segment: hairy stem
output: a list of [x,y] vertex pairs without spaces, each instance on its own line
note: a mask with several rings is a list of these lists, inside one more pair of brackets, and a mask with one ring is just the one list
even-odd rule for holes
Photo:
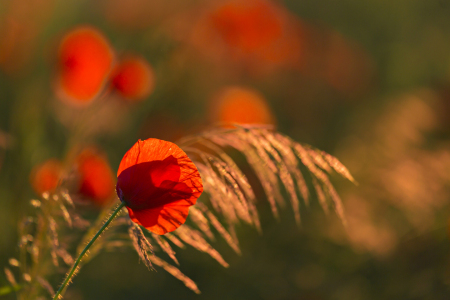
[[52,300],[57,300],[59,296],[62,296],[62,294],[65,288],[70,281],[74,274],[83,257],[89,249],[98,238],[108,226],[120,211],[125,205],[125,204],[126,203],[122,202],[121,203],[114,211],[104,224],[91,240],[89,242],[83,250],[78,257],[69,273],[67,275],[63,283],[56,293]]

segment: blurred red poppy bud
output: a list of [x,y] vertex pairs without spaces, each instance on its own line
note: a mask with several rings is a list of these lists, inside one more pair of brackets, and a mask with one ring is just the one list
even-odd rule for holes
[[34,167],[31,173],[30,179],[34,190],[39,195],[45,192],[51,192],[56,189],[59,183],[61,176],[63,170],[62,165],[58,160],[54,159],[49,159],[43,163]]
[[97,30],[91,27],[83,26],[74,29],[66,34],[60,45],[58,55],[58,69],[57,88],[58,92],[62,98],[76,104],[87,104],[98,95],[111,72],[114,54],[106,38]]
[[183,150],[173,143],[156,139],[148,139],[143,141],[139,140],[124,156],[121,162],[117,173],[118,179],[116,189],[118,196],[125,204],[128,210],[130,218],[136,223],[157,234],[162,235],[168,232],[172,232],[185,222],[188,215],[189,207],[195,204],[203,189],[201,177],[196,167]]
[[214,122],[218,122],[228,126],[233,123],[242,124],[265,124],[272,125],[275,123],[273,115],[264,97],[258,92],[252,89],[232,86],[222,89],[213,100],[212,106],[211,119]]
[[91,200],[97,205],[102,206],[108,202],[113,194],[114,190],[114,180],[112,171],[105,157],[99,153],[100,152],[93,148],[88,148],[81,152],[76,159],[77,168],[80,178],[79,188],[78,192]]
[[121,61],[113,71],[111,80],[113,88],[122,96],[129,101],[136,101],[141,100],[148,96],[153,91],[155,78],[153,70],[147,61],[143,58],[130,55]]

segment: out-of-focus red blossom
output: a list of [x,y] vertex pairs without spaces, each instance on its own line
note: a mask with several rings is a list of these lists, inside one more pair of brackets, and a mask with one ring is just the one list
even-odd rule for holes
[[257,91],[252,89],[235,86],[231,86],[223,89],[212,100],[211,122],[218,122],[228,126],[233,123],[242,124],[264,124],[275,125],[275,119],[264,97]]
[[117,173],[118,179],[116,189],[119,198],[125,203],[131,219],[138,224],[157,234],[161,235],[173,231],[185,222],[188,215],[189,207],[194,204],[203,191],[202,180],[196,167],[183,150],[173,143],[156,139],[148,139],[143,141],[139,140],[124,156],[121,162]]
[[290,64],[297,64],[301,58],[302,44],[301,35],[298,30],[299,24],[286,10],[270,1],[261,0],[236,1],[232,0],[223,3],[211,9],[204,17],[199,19],[193,33],[193,43],[202,50],[211,56],[215,55],[229,57],[240,62],[245,62],[257,67],[276,66]]
[[247,1],[245,2],[232,2],[224,4],[211,14],[211,21],[215,28],[226,42],[230,45],[238,48],[247,53],[253,52],[264,46],[269,45],[278,39],[282,34],[282,22],[268,2],[260,1]]
[[101,206],[107,203],[111,198],[114,192],[114,180],[112,171],[105,157],[95,148],[88,148],[84,150],[77,156],[76,161],[77,169],[79,177],[79,187],[78,192],[82,195],[93,201],[97,205]]
[[153,91],[155,76],[152,68],[144,58],[130,55],[125,58],[117,65],[112,74],[111,81],[113,88],[126,99],[130,101],[136,101],[141,100],[149,95]]
[[49,159],[43,163],[35,166],[31,173],[30,179],[34,190],[37,194],[41,194],[45,192],[51,192],[56,189],[60,180],[62,174],[63,168],[61,162],[56,159]]
[[67,33],[60,44],[58,55],[58,64],[57,91],[62,98],[76,104],[86,104],[93,100],[99,93],[107,80],[112,68],[114,56],[113,52],[106,38],[97,29],[87,26],[81,26]]

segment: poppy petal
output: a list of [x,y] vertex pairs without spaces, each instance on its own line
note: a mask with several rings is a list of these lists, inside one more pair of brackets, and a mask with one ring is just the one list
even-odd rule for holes
[[117,176],[125,169],[129,167],[140,163],[161,160],[163,160],[171,155],[177,159],[179,158],[186,157],[185,152],[173,143],[157,139],[148,139],[144,141],[139,140],[124,156],[120,164],[118,169]]
[[[145,198],[150,195],[154,195],[158,189],[169,189],[176,185],[180,177],[180,168],[176,160],[173,156],[169,156],[165,160],[140,163],[132,166],[124,170],[118,177],[118,186],[120,186],[123,199],[126,200],[129,205],[133,205],[133,207],[140,206],[139,202],[145,201]],[[146,184],[140,184],[144,177],[146,180]]]
[[189,208],[192,204],[184,200],[182,200],[173,203],[155,208],[139,210],[134,210],[127,206],[127,207],[131,220],[138,224],[143,226],[154,233],[161,235],[175,230],[186,221],[188,214]]

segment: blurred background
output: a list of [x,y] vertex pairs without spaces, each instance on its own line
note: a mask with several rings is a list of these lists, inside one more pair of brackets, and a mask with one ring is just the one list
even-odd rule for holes
[[[237,232],[241,242],[242,256],[236,255],[222,240],[212,244],[231,265],[225,269],[210,257],[191,248],[177,251],[181,271],[196,282],[203,294],[197,295],[164,271],[149,272],[133,251],[105,252],[86,264],[67,292],[68,299],[448,299],[450,294],[450,247],[448,235],[450,191],[450,0],[285,1],[145,0],[8,0],[0,3],[0,266],[16,255],[19,241],[17,222],[32,211],[28,202],[56,183],[58,172],[69,172],[69,185],[84,207],[92,213],[113,193],[116,171],[123,154],[138,140],[152,137],[173,141],[215,125],[230,123],[267,123],[297,141],[307,143],[334,155],[346,165],[359,184],[355,186],[336,177],[334,181],[342,198],[348,220],[347,232],[335,216],[326,216],[317,204],[302,212],[302,228],[297,228],[291,209],[284,210],[279,221],[274,219],[266,202],[260,204],[263,234],[259,235],[254,228],[243,226]],[[56,286],[63,277],[48,278]],[[1,287],[7,284],[5,277],[0,275]]]

